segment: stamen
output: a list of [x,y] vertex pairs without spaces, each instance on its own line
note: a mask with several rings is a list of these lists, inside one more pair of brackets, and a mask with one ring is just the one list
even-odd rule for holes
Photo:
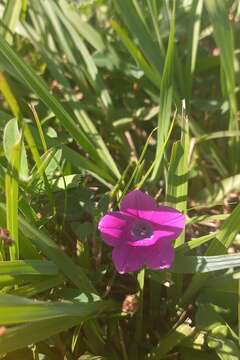
[[131,234],[134,240],[142,240],[142,239],[151,237],[153,234],[153,230],[150,224],[144,221],[137,221],[133,226],[131,230]]

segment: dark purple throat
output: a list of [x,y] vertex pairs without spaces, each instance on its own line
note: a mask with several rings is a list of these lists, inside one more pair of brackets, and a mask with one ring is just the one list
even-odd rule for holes
[[138,240],[142,240],[142,239],[151,237],[153,234],[153,230],[151,226],[148,222],[141,220],[139,220],[134,223],[131,229],[131,236],[134,241]]

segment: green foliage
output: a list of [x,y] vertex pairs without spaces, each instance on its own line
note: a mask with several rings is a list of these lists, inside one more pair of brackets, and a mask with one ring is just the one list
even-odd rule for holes
[[[54,0],[12,1],[3,0],[0,4],[0,90],[1,94],[0,199],[0,297],[0,359],[52,360],[59,359],[160,359],[239,360],[240,309],[239,238],[240,229],[239,114],[239,32],[240,6],[238,0],[192,0],[188,1],[162,0],[94,0],[88,1]],[[186,229],[174,244],[176,257],[171,269],[162,271],[143,269],[138,273],[122,276],[114,272],[109,249],[101,242],[97,229],[99,218],[109,210],[117,209],[123,196],[135,187],[148,192],[160,203],[164,202],[184,213],[186,217]]]

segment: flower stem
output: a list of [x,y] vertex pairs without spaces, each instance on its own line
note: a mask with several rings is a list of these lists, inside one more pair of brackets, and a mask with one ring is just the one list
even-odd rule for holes
[[139,300],[139,309],[137,314],[136,325],[136,330],[135,337],[137,344],[141,343],[142,332],[143,314],[143,304],[144,286],[145,274],[145,270],[144,268],[140,270],[137,275],[137,279],[139,286],[139,294],[138,292]]

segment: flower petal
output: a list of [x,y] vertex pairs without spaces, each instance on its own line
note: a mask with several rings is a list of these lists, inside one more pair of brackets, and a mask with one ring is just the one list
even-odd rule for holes
[[143,267],[145,262],[145,256],[144,252],[142,248],[137,248],[131,247],[125,244],[123,244],[123,245],[115,247],[113,250],[112,255],[112,259],[114,264],[117,271],[122,274],[136,271]]
[[120,205],[120,211],[126,212],[136,216],[140,218],[140,212],[143,210],[152,210],[156,208],[156,203],[154,199],[150,196],[144,193],[139,190],[134,190],[130,192],[123,198],[123,199]]
[[141,239],[134,241],[131,240],[126,243],[131,247],[139,248],[140,247],[144,247],[144,248],[152,246],[158,242],[161,237],[162,233],[161,233],[158,231],[154,231],[153,235],[151,237],[147,238]]
[[116,246],[121,243],[129,240],[129,230],[128,232],[129,227],[132,223],[132,219],[131,218],[128,214],[124,214],[120,212],[111,212],[103,216],[99,222],[98,226],[98,230],[100,231],[102,239],[109,245],[112,246]]
[[145,258],[146,264],[146,265],[149,269],[156,270],[160,270],[170,268],[175,257],[175,255],[173,247],[171,243],[167,240],[159,240],[154,246],[146,248]]
[[167,238],[170,240],[175,240],[180,234],[184,228],[185,224],[185,217],[182,213],[175,209],[170,207],[165,206],[161,206],[156,209],[152,211],[141,210],[140,214],[141,218],[147,221],[152,225],[154,230],[154,234],[159,238]]

